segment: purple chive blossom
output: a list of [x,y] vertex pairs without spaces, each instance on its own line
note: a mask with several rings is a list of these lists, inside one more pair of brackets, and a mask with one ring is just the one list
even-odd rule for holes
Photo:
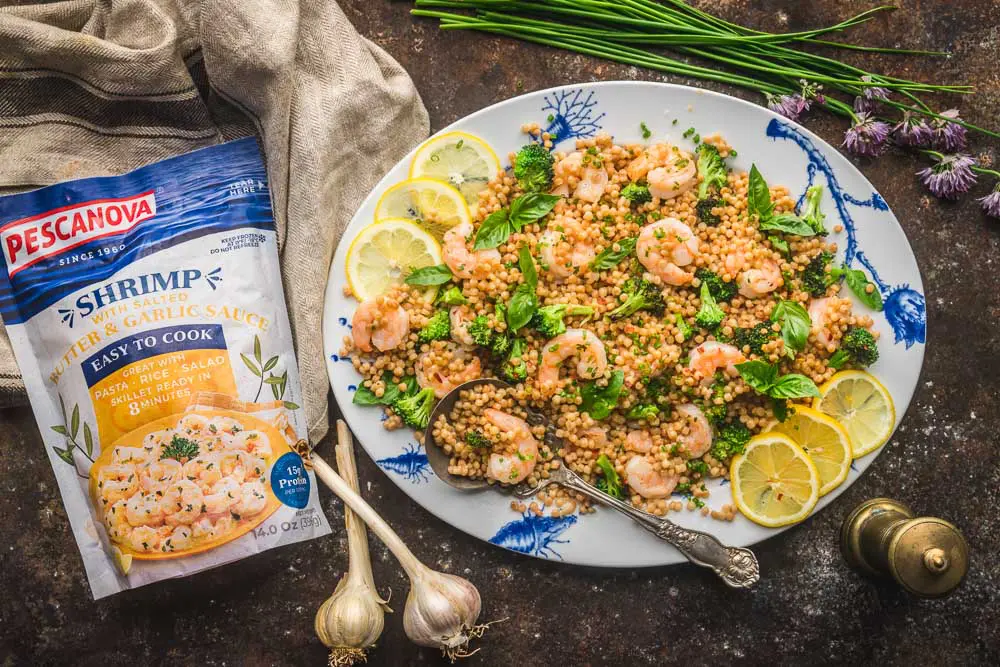
[[933,131],[922,116],[914,116],[906,110],[901,121],[892,129],[893,138],[898,145],[910,147],[929,147],[933,139]]
[[999,180],[990,194],[977,200],[981,203],[981,206],[986,215],[995,218],[1000,218],[1000,182]]
[[798,94],[777,96],[766,92],[767,104],[768,108],[776,113],[794,121],[798,121],[802,113],[808,110],[810,105],[808,101]]
[[[889,90],[884,87],[878,86],[867,86],[862,89],[862,94],[854,99],[854,105],[855,112],[874,113],[878,108],[880,102],[889,98]],[[871,83],[872,79],[869,75],[861,76],[862,82]]]
[[976,183],[976,177],[971,168],[976,162],[968,155],[964,154],[942,155],[936,154],[932,156],[936,159],[937,163],[916,173],[923,183],[931,192],[935,196],[940,198],[954,200],[969,190]]
[[[931,125],[933,136],[933,145],[935,149],[951,152],[962,150],[966,148],[966,128],[949,120],[931,118]],[[944,111],[940,115],[949,119],[959,119],[959,112],[956,108]]]
[[870,114],[862,112],[856,115],[854,124],[846,133],[843,145],[852,155],[868,157],[877,157],[883,154],[887,148],[887,140],[890,129],[888,124],[878,120]]

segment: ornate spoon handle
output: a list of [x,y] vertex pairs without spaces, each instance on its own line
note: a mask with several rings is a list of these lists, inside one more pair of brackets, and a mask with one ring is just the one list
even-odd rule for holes
[[564,465],[552,471],[546,483],[557,483],[580,493],[631,518],[653,534],[674,546],[691,562],[701,566],[710,568],[717,573],[728,586],[735,588],[749,588],[759,581],[759,566],[755,556],[749,549],[725,546],[716,537],[703,532],[684,528],[667,519],[656,517],[599,491],[590,485]]

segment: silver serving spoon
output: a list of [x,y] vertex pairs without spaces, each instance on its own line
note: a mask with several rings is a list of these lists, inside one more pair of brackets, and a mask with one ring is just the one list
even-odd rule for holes
[[[755,556],[749,549],[724,546],[718,539],[707,533],[682,527],[669,520],[637,509],[596,489],[561,461],[559,466],[550,471],[549,477],[533,487],[524,482],[510,487],[491,484],[486,479],[474,479],[450,474],[448,470],[450,458],[434,441],[432,427],[440,415],[451,413],[461,391],[488,384],[509,389],[509,384],[496,379],[482,378],[460,385],[443,397],[431,414],[429,427],[425,432],[425,450],[431,467],[439,478],[453,487],[464,490],[492,488],[508,491],[519,498],[528,498],[550,484],[556,483],[586,496],[593,501],[613,509],[629,517],[650,532],[674,546],[691,562],[711,569],[718,574],[727,585],[734,588],[749,588],[759,581],[759,566]],[[533,426],[544,425],[546,429],[545,442],[551,451],[558,451],[561,441],[555,436],[553,427],[544,415],[529,410],[527,421]]]

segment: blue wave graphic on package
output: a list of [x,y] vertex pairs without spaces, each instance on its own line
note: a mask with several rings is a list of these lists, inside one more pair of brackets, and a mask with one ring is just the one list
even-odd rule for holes
[[[172,158],[128,173],[128,193],[123,197],[120,177],[99,177],[50,186],[0,199],[0,244],[5,270],[0,273],[0,312],[7,323],[23,322],[85,285],[107,278],[137,259],[154,253],[162,248],[210,234],[241,228],[274,229],[265,170],[254,139],[245,139]],[[237,181],[244,184],[239,188],[230,187]]]

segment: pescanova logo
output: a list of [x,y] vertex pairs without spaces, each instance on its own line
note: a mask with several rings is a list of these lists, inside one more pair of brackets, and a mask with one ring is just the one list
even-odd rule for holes
[[77,315],[84,318],[101,309],[123,300],[161,292],[190,289],[197,280],[204,280],[211,289],[215,290],[218,283],[222,281],[221,266],[205,273],[195,268],[178,269],[167,272],[157,272],[111,281],[86,292],[77,298],[72,307],[58,309],[62,321],[72,328]]
[[0,229],[0,245],[3,249],[9,276],[13,277],[18,272],[48,257],[54,256],[96,239],[125,233],[141,222],[154,217],[156,213],[156,203],[153,190],[129,197],[117,199],[101,199],[75,204],[11,222]]

